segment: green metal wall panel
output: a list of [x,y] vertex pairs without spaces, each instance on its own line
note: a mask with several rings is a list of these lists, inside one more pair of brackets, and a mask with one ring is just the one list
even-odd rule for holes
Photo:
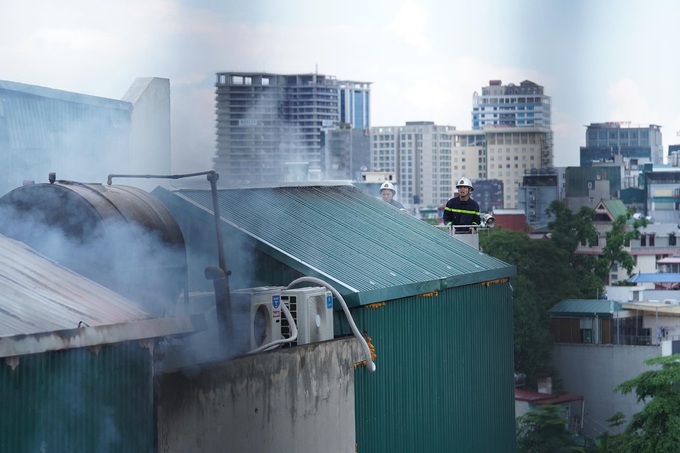
[[498,281],[459,287],[436,293],[396,300],[351,310],[357,326],[369,336],[375,349],[377,372],[371,374],[362,366],[357,368],[356,383],[356,423],[358,452],[514,452],[515,448],[514,389],[512,298],[510,285],[506,278]]
[[150,350],[140,346],[139,341],[123,344],[103,346],[100,350],[74,349],[19,357],[18,360],[4,359],[0,362],[0,399],[2,410],[0,417],[0,451],[17,453],[26,452],[152,452],[154,447],[154,430],[152,362]]

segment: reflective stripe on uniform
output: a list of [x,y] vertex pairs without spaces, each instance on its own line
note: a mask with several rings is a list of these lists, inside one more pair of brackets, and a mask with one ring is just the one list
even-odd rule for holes
[[468,210],[456,209],[448,207],[445,207],[445,210],[450,212],[464,214],[476,215],[480,215],[480,212],[478,211],[472,211]]

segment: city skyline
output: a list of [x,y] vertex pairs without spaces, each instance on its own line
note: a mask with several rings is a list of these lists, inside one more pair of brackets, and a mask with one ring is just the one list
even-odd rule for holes
[[471,130],[472,97],[492,80],[518,84],[527,79],[543,86],[552,100],[552,128],[554,132],[554,162],[556,166],[578,166],[579,147],[585,145],[586,124],[619,120],[634,125],[660,124],[664,149],[679,142],[680,116],[672,102],[680,93],[674,77],[680,73],[673,43],[674,18],[680,13],[680,5],[659,0],[644,2],[533,1],[439,2],[432,0],[397,2],[378,1],[368,4],[352,1],[340,3],[297,0],[281,4],[272,0],[219,2],[215,1],[159,0],[140,3],[124,0],[109,5],[76,0],[53,4],[31,0],[9,2],[0,23],[0,57],[5,63],[0,79],[116,99],[121,99],[136,77],[165,77],[171,81],[173,171],[197,171],[211,164],[215,149],[215,74],[221,71],[264,71],[293,74],[314,72],[347,80],[371,81],[372,126],[398,126],[410,121],[430,121],[459,130]]

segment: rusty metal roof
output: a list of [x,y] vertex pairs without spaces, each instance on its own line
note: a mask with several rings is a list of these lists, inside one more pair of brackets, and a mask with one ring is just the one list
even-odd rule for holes
[[129,300],[105,287],[67,269],[62,267],[19,242],[0,235],[0,358],[65,349],[100,345],[133,340],[140,340],[165,336],[191,333],[204,328],[205,320],[198,316],[154,319]]
[[[306,275],[321,278],[337,288],[350,305],[362,305],[464,285],[515,276],[514,267],[467,245],[429,224],[405,213],[349,184],[309,184],[218,190],[220,215],[227,234],[238,234],[250,241],[255,241],[257,247],[280,262]],[[157,187],[152,193],[166,204],[175,217],[188,216],[198,221],[212,221],[213,204],[210,190],[181,189],[173,190]]]
[[89,326],[98,326],[143,320],[151,317],[124,297],[53,262],[21,243],[0,235],[0,339],[5,337],[54,331]]
[[26,334],[87,326],[94,326],[134,321],[151,318],[148,314],[138,308],[129,300],[106,288],[71,271],[40,255],[22,243],[0,236],[0,325],[0,337],[18,334]]

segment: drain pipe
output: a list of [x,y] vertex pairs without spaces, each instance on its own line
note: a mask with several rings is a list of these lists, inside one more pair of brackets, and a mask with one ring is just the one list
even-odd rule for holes
[[[233,343],[233,322],[229,283],[228,278],[231,274],[226,265],[220,221],[219,202],[217,192],[217,181],[220,175],[213,170],[186,174],[168,175],[108,174],[107,184],[111,186],[113,178],[179,179],[206,175],[211,187],[217,242],[219,267],[207,267],[204,274],[206,279],[213,281],[216,298],[216,309],[218,320],[218,330],[220,339],[225,348],[229,348]],[[185,304],[188,305],[188,280],[185,289]]]

